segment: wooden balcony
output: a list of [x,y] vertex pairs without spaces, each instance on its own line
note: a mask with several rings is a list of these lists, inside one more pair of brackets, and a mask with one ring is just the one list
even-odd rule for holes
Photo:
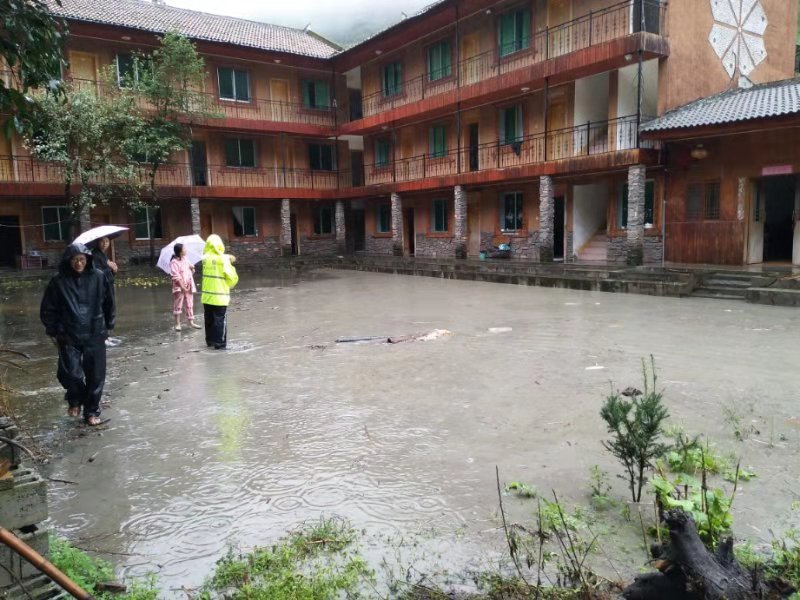
[[363,118],[339,125],[339,134],[354,134],[375,132],[388,123],[395,127],[424,118],[431,118],[454,111],[457,104],[464,110],[489,102],[519,95],[521,87],[542,89],[546,79],[553,85],[624,66],[629,63],[625,57],[642,50],[645,59],[666,56],[669,52],[666,36],[666,3],[659,0],[625,0],[614,5],[542,31],[521,42],[518,50],[502,54],[496,49],[459,61],[452,77],[432,81],[425,75],[407,80],[388,97],[383,90],[364,96],[362,100]]

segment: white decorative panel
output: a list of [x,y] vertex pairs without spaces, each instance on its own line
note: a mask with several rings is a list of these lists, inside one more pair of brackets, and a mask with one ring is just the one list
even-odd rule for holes
[[767,56],[763,36],[766,31],[768,23],[767,17],[760,0],[709,0],[714,20],[709,37],[709,42],[722,63],[730,78],[735,77],[737,70],[741,76],[747,77]]

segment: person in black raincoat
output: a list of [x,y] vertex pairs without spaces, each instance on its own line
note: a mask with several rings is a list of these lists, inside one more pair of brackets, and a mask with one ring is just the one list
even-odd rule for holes
[[58,380],[66,391],[65,398],[69,406],[68,415],[78,417],[83,407],[83,418],[88,425],[100,425],[100,406],[106,374],[106,351],[105,340],[115,324],[114,296],[111,285],[105,275],[93,266],[92,254],[85,245],[78,243],[67,246],[59,267],[59,273],[49,282],[41,303],[40,317],[48,336],[52,338],[58,349]]
[[110,249],[111,243],[109,237],[102,237],[93,244],[94,247],[92,251],[93,264],[95,268],[99,269],[106,277],[111,285],[113,290],[115,280],[115,276],[118,270],[117,264],[109,258],[107,253]]

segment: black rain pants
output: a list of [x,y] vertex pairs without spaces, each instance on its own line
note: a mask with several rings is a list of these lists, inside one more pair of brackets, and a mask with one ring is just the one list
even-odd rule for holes
[[59,343],[59,354],[57,378],[66,391],[65,398],[70,408],[83,407],[83,419],[88,420],[91,416],[99,417],[101,412],[100,405],[102,397],[106,374],[106,348],[104,338],[89,343],[80,345],[74,345],[66,343]]
[[222,349],[226,348],[227,342],[227,306],[220,306],[203,304],[206,343],[208,347],[212,346],[216,349]]

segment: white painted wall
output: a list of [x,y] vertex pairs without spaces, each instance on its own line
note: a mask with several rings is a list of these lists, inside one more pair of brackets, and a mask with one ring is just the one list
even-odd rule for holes
[[575,95],[574,122],[576,126],[585,125],[588,121],[595,122],[608,120],[609,78],[608,72],[597,75],[576,80],[575,85]]
[[[637,88],[638,64],[634,58],[630,65],[619,69],[618,84],[617,117],[635,116],[637,112],[638,93]],[[658,90],[658,59],[643,62],[642,113],[643,117],[657,116]],[[618,133],[618,147],[622,149],[634,146],[635,138],[631,130],[622,124]],[[627,127],[635,127],[634,124]]]
[[608,183],[596,183],[598,184],[575,185],[572,189],[572,195],[574,206],[573,217],[574,249],[576,253],[591,239],[598,230],[606,224],[608,201]]

